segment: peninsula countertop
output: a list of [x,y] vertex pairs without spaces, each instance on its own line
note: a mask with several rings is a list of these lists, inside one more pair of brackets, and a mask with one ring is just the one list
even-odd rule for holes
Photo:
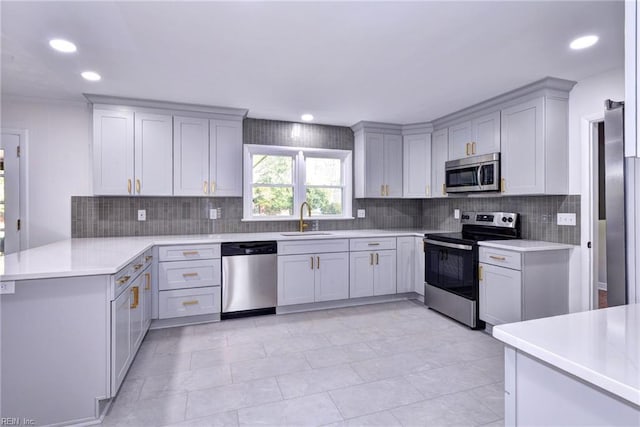
[[576,313],[497,326],[493,328],[493,337],[515,348],[574,376],[609,392],[635,405],[640,407],[640,303],[603,309]]

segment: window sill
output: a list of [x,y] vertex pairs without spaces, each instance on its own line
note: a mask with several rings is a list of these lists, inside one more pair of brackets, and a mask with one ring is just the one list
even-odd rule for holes
[[[286,217],[282,218],[242,218],[240,222],[262,222],[285,221],[298,221],[301,219],[298,217]],[[305,221],[316,221],[314,220],[323,221],[331,221],[352,220],[356,218],[352,217],[342,217],[310,216],[306,216],[302,219]]]

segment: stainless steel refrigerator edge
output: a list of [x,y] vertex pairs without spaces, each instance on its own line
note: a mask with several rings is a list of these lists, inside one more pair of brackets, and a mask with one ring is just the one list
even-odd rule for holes
[[605,123],[604,127],[605,139],[604,143],[605,159],[605,191],[607,271],[607,300],[608,306],[625,305],[627,300],[626,220],[625,191],[627,160],[624,156],[624,103],[607,100],[605,104]]

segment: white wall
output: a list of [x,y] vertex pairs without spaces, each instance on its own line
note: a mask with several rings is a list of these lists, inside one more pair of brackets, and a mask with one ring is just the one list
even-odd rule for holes
[[590,214],[590,195],[583,184],[592,178],[588,169],[590,153],[589,140],[585,134],[584,129],[586,121],[604,117],[604,103],[605,99],[624,100],[624,71],[623,66],[579,81],[570,93],[569,106],[569,170],[570,174],[569,187],[570,194],[581,194],[581,247],[575,250],[571,258],[570,287],[570,307],[571,311],[589,310],[592,298],[592,286],[589,268],[589,249],[586,249],[588,240],[591,240],[589,224],[592,220]]
[[28,129],[27,151],[28,183],[28,211],[29,247],[34,247],[71,237],[71,195],[89,195],[91,190],[90,148],[91,136],[91,110],[88,104],[80,102],[76,103],[10,97],[2,96],[1,123],[2,128]]

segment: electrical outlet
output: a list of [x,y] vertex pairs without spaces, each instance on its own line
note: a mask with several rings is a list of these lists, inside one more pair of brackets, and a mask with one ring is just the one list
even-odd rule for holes
[[6,282],[1,282],[0,285],[0,294],[14,294],[15,292],[15,281],[8,281]]
[[576,225],[576,214],[574,213],[558,213],[557,216],[557,225],[574,226]]
[[214,220],[218,218],[217,209],[215,208],[211,208],[209,211],[209,219]]
[[365,218],[365,209],[357,209],[357,218]]
[[138,221],[146,221],[146,210],[138,210],[137,213],[137,217]]
[[223,208],[220,207],[216,208],[217,214],[217,218],[220,219],[222,218],[222,209]]
[[460,219],[460,209],[454,209],[454,219]]

